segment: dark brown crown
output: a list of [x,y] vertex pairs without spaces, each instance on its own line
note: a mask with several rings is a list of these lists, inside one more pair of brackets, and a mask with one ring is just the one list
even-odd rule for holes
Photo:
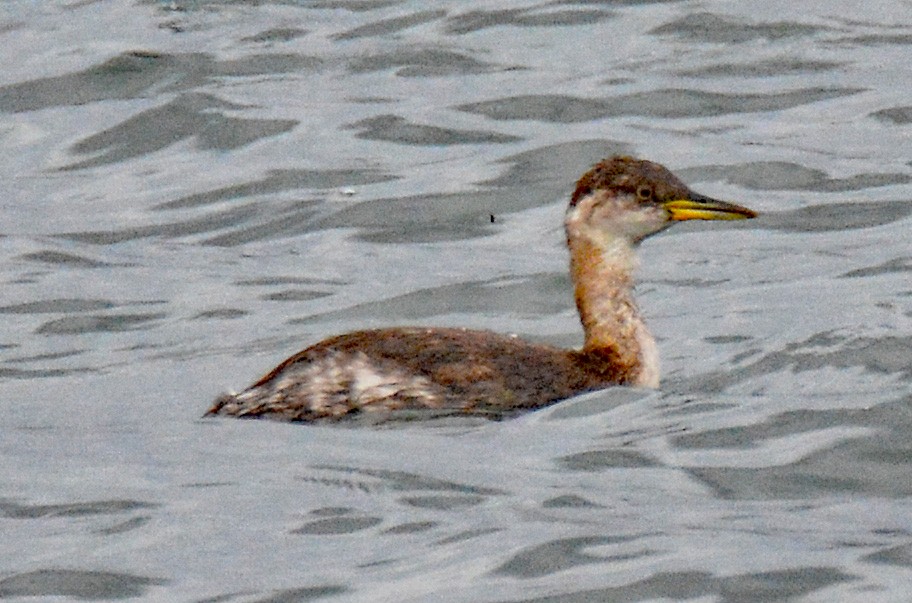
[[613,190],[617,193],[626,193],[635,194],[638,188],[644,185],[649,186],[653,192],[653,198],[659,200],[675,196],[686,197],[690,192],[687,186],[662,165],[650,161],[637,159],[629,156],[612,156],[597,163],[579,179],[570,201],[570,206],[575,206],[579,200],[599,189]]

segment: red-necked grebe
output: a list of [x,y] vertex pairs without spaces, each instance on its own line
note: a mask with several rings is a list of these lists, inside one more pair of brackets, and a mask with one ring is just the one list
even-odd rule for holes
[[525,409],[538,408],[580,393],[617,384],[658,388],[659,378],[657,345],[640,317],[633,293],[633,272],[636,266],[635,247],[640,241],[680,220],[727,220],[753,218],[757,214],[748,208],[698,195],[660,164],[618,155],[599,162],[579,179],[566,213],[565,226],[575,298],[585,335],[581,350],[566,350],[491,332],[454,328],[405,327],[358,331],[326,339],[288,358],[246,390],[218,398],[206,414],[297,421],[338,419],[360,413],[409,409],[432,409],[445,412],[499,416]]

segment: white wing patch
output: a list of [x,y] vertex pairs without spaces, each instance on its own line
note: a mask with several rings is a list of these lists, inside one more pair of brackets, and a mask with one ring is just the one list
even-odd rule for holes
[[281,373],[265,384],[219,400],[218,413],[239,416],[273,415],[286,420],[340,417],[353,411],[386,411],[404,408],[440,408],[444,401],[441,389],[425,376],[409,372],[392,361],[374,360],[362,352],[347,352],[331,351],[327,355],[288,366]]

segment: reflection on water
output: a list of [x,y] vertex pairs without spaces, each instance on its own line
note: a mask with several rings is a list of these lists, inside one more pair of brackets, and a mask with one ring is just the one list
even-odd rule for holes
[[[236,2],[191,0],[118,5],[10,3],[0,17],[0,168],[6,188],[0,207],[0,397],[6,405],[0,424],[1,597],[59,597],[72,599],[438,601],[634,601],[651,599],[901,601],[912,563],[912,447],[912,288],[908,287],[910,198],[908,60],[912,22],[899,2],[884,2],[861,18],[833,3],[703,6],[674,1],[504,3],[496,8],[408,2]],[[708,194],[758,208],[762,217],[743,224],[680,226],[643,244],[638,295],[663,354],[664,387],[657,393],[614,388],[501,423],[450,418],[337,428],[199,419],[221,389],[241,386],[304,345],[341,330],[397,324],[436,324],[488,328],[572,347],[581,338],[568,282],[561,218],[573,179],[600,157],[621,152],[656,159]]]

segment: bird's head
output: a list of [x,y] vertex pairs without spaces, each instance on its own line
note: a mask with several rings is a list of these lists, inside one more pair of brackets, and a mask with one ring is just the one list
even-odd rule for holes
[[634,244],[646,237],[662,230],[675,221],[698,219],[705,220],[726,220],[755,218],[757,213],[745,207],[713,199],[694,192],[668,170],[657,163],[625,156],[613,156],[598,163],[579,179],[568,208],[565,223],[569,236],[585,236],[596,242],[605,243],[621,240]]

